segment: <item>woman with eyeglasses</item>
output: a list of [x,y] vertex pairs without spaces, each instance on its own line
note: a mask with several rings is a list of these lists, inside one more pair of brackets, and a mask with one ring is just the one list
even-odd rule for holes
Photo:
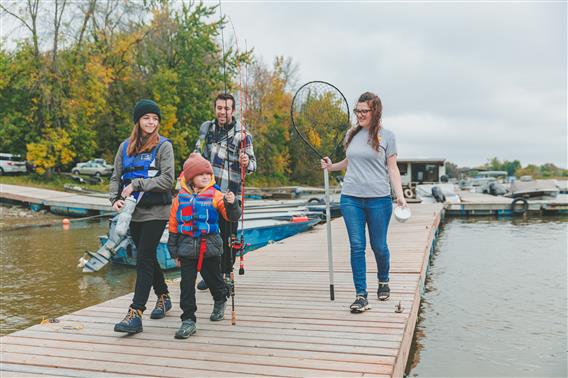
[[387,242],[387,233],[392,210],[391,185],[396,197],[397,206],[407,207],[403,194],[400,174],[397,164],[397,151],[395,135],[382,126],[382,103],[378,96],[370,92],[365,92],[359,98],[354,112],[358,123],[347,132],[344,144],[347,158],[335,164],[327,157],[321,160],[321,168],[330,171],[346,170],[341,194],[340,207],[349,236],[352,274],[357,298],[350,307],[351,313],[361,313],[370,308],[367,301],[366,264],[365,254],[366,244],[365,226],[368,227],[371,247],[374,253],[377,266],[378,287],[377,294],[379,300],[384,301],[390,297],[389,280],[390,254]]

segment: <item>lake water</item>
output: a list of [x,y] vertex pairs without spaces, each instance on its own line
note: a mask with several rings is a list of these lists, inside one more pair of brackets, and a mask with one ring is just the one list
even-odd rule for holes
[[106,234],[108,222],[105,220],[93,223],[83,222],[73,223],[69,230],[63,230],[62,226],[42,227],[31,227],[1,232],[0,255],[1,270],[0,281],[0,334],[2,335],[37,324],[44,318],[52,318],[126,294],[133,290],[135,279],[135,269],[113,264],[99,272],[85,275],[77,266],[78,260],[85,250],[96,250],[98,246],[98,235]]
[[407,373],[409,377],[507,376],[516,377],[567,376],[567,240],[568,218],[529,218],[525,220],[519,218],[504,220],[492,218],[447,218],[439,237],[430,265],[414,340],[413,350],[407,366]]

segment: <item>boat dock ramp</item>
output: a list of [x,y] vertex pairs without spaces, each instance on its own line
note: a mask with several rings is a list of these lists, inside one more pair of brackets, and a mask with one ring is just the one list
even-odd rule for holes
[[[328,376],[345,376],[402,377],[407,363],[417,317],[430,254],[443,213],[442,204],[411,205],[413,217],[405,223],[392,222],[389,232],[389,244],[391,251],[391,298],[383,303],[376,299],[376,270],[371,251],[366,251],[371,310],[361,314],[351,314],[347,308],[354,298],[349,258],[349,247],[345,227],[341,218],[332,221],[335,275],[335,301],[330,301],[325,225],[316,226],[313,230],[265,247],[247,255],[245,276],[236,276],[236,325],[231,325],[229,301],[224,321],[212,323],[208,319],[213,304],[209,292],[198,292],[198,332],[187,340],[175,340],[173,336],[180,323],[179,290],[177,281],[170,284],[174,307],[163,320],[149,320],[149,310],[144,316],[144,332],[130,336],[113,332],[113,325],[123,317],[133,295],[127,295],[60,317],[53,322],[37,325],[0,338],[2,361],[0,372],[3,377],[22,376],[58,376],[81,377],[106,376],[160,376],[165,377],[200,376],[279,376],[283,377]],[[152,294],[149,303],[156,301]]]

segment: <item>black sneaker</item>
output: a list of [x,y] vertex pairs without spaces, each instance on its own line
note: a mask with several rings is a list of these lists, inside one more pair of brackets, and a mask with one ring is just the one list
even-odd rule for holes
[[180,328],[176,331],[175,336],[176,339],[186,339],[196,332],[197,329],[196,324],[193,320],[189,319],[182,321]]
[[115,324],[114,329],[115,332],[124,332],[129,334],[133,334],[138,333],[143,331],[142,322],[142,311],[133,309],[134,308],[129,308],[128,314],[125,317],[121,322]]
[[215,301],[212,313],[210,316],[210,320],[213,321],[220,321],[224,319],[225,308],[226,306],[226,302],[219,302]]
[[160,319],[165,317],[167,311],[169,311],[172,307],[171,299],[170,298],[168,294],[163,294],[158,297],[155,307],[151,313],[151,319]]
[[390,296],[390,289],[388,283],[379,283],[378,289],[377,292],[378,299],[381,301],[386,301]]
[[361,313],[369,309],[370,309],[367,298],[363,296],[357,296],[355,301],[351,304],[350,309],[352,313]]

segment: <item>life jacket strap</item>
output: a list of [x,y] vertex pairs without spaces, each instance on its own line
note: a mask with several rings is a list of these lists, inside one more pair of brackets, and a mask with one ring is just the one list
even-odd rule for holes
[[202,265],[206,250],[206,234],[205,230],[202,230],[200,240],[200,244],[198,261],[197,266],[197,272],[201,272]]

